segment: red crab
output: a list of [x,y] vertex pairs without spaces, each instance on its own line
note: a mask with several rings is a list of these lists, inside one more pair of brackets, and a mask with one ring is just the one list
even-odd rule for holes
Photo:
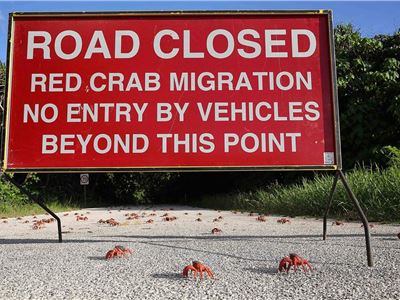
[[201,262],[197,261],[193,261],[191,265],[186,266],[183,270],[183,274],[182,272],[183,277],[188,277],[189,270],[190,272],[191,270],[193,274],[194,272],[194,277],[196,278],[197,273],[200,273],[200,281],[203,277],[203,272],[207,272],[205,273],[209,276],[207,277],[213,278],[213,273],[209,267],[202,264]]
[[280,218],[282,219],[278,219],[277,222],[283,224],[287,223],[291,223],[291,221],[289,219],[285,218]]
[[105,220],[102,219],[98,220],[98,223],[103,224],[109,224],[111,226],[116,226],[120,225],[120,223],[114,219],[112,218]]
[[266,217],[262,215],[261,215],[257,217],[256,220],[262,222],[266,222]]
[[[374,224],[369,224],[370,229],[371,228],[374,228]],[[363,223],[361,226],[362,227],[364,227]]]
[[155,223],[154,222],[154,220],[152,219],[150,219],[145,222],[149,224]]
[[112,250],[108,251],[105,257],[108,260],[115,257],[122,257],[129,254],[132,254],[132,250],[123,246],[116,245]]
[[124,215],[128,217],[127,220],[132,220],[139,219],[140,217],[138,214],[134,213],[128,213]]
[[223,231],[219,228],[213,228],[211,232],[213,234],[223,233],[221,232]]
[[[106,220],[105,221],[103,220],[100,220],[99,219],[99,223],[105,223],[110,225],[111,226],[116,226],[120,225],[120,223],[114,219],[112,218]],[[100,222],[100,221],[104,221],[102,222]]]
[[42,219],[41,221],[44,223],[51,223],[55,221],[55,219],[53,218],[50,218],[46,219]]
[[36,222],[35,220],[32,226],[32,229],[36,230],[40,229],[45,228],[44,223],[46,223],[41,220],[37,220]]
[[173,216],[168,216],[164,218],[163,219],[163,220],[169,222],[173,221],[177,219],[177,217]]
[[285,271],[288,273],[291,267],[293,266],[294,270],[295,272],[300,265],[305,273],[307,270],[306,266],[311,270],[313,269],[312,268],[308,261],[309,260],[304,259],[296,254],[292,253],[288,255],[290,256],[286,256],[280,261],[278,269],[279,272]]
[[335,220],[337,221],[332,222],[332,226],[333,225],[339,226],[344,225],[344,222],[340,221]]
[[106,223],[110,225],[111,226],[116,226],[120,225],[120,223],[114,219],[113,218],[111,218],[107,220],[106,219]]
[[86,217],[77,215],[76,217],[76,221],[85,221],[89,219],[85,216]]

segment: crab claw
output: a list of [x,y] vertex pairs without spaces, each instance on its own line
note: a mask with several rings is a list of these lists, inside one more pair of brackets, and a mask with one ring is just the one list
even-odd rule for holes
[[292,265],[292,261],[290,257],[289,256],[285,256],[280,262],[279,264],[278,271],[281,272],[286,271],[288,273]]
[[191,270],[193,274],[194,272],[194,276],[196,279],[197,272],[196,268],[194,266],[190,265],[186,266],[183,270],[182,275],[184,277],[188,277],[189,270],[190,272]]
[[294,267],[295,272],[297,270],[297,266],[301,266],[304,272],[308,271],[307,270],[305,266],[307,266],[311,272],[312,268],[308,261],[308,260],[305,259],[297,255],[298,254],[290,253],[289,256],[292,262],[292,264]]
[[201,262],[197,261],[193,261],[193,266],[200,274],[200,279],[202,279],[203,275],[202,273],[205,272],[207,273],[208,277],[213,278],[214,278],[213,273],[210,268],[202,264]]

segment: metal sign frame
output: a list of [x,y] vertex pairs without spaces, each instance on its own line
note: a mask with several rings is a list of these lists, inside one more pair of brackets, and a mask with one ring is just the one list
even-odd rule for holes
[[[4,172],[19,172],[23,173],[30,172],[59,173],[106,172],[153,172],[158,171],[177,172],[200,171],[274,171],[307,170],[342,170],[342,160],[340,134],[339,114],[336,77],[336,65],[334,45],[332,18],[332,10],[292,10],[288,11],[276,10],[274,11],[170,11],[166,12],[148,11],[116,12],[18,12],[10,13],[9,18],[8,48],[7,61],[7,73],[5,114],[3,116],[3,127],[6,132],[2,132],[1,141],[1,167]],[[323,165],[255,166],[191,166],[167,167],[163,166],[151,167],[116,167],[82,168],[76,167],[38,168],[7,168],[10,109],[12,76],[14,24],[16,20],[24,18],[33,18],[48,17],[52,18],[75,17],[85,18],[98,17],[125,17],[130,16],[175,18],[193,16],[235,16],[239,16],[288,15],[326,15],[328,19],[329,51],[330,66],[332,109],[333,131],[335,143],[335,164]]]

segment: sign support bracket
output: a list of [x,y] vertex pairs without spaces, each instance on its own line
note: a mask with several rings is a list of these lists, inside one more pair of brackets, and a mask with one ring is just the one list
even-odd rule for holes
[[334,179],[332,187],[329,195],[326,209],[324,214],[323,223],[323,240],[326,240],[327,224],[327,218],[331,205],[333,201],[333,196],[336,189],[337,183],[340,178],[349,197],[353,203],[358,212],[360,218],[363,224],[365,236],[366,245],[367,261],[369,267],[373,267],[373,262],[372,257],[370,239],[369,224],[367,218],[362,209],[356,197],[350,187],[346,179],[342,170],[337,170]]
[[26,189],[5,172],[2,172],[2,176],[8,181],[15,186],[24,194],[28,197],[28,199],[36,203],[47,212],[57,221],[58,231],[58,239],[59,243],[62,243],[62,238],[61,221],[59,217],[44,204],[44,202],[43,202],[33,195]]

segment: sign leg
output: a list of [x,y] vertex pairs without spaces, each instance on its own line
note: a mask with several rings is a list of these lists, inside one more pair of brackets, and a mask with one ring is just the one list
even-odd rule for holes
[[86,190],[86,185],[83,186],[84,198],[84,207],[88,206],[87,205]]
[[62,242],[61,219],[52,211],[41,201],[35,197],[26,189],[18,183],[11,177],[8,174],[4,173],[1,175],[7,180],[14,185],[32,201],[35,202],[53,217],[56,219],[58,228],[58,239],[60,243]]
[[371,252],[370,237],[369,226],[368,221],[358,201],[347,182],[343,173],[340,169],[338,172],[345,188],[347,193],[355,206],[358,212],[364,227],[366,246],[367,258],[368,266],[371,267],[373,266],[372,256]]
[[327,224],[327,218],[331,205],[333,201],[333,196],[336,189],[337,184],[339,176],[339,173],[337,172],[336,171],[333,183],[329,196],[326,209],[324,214],[323,221],[323,240],[326,240]]

